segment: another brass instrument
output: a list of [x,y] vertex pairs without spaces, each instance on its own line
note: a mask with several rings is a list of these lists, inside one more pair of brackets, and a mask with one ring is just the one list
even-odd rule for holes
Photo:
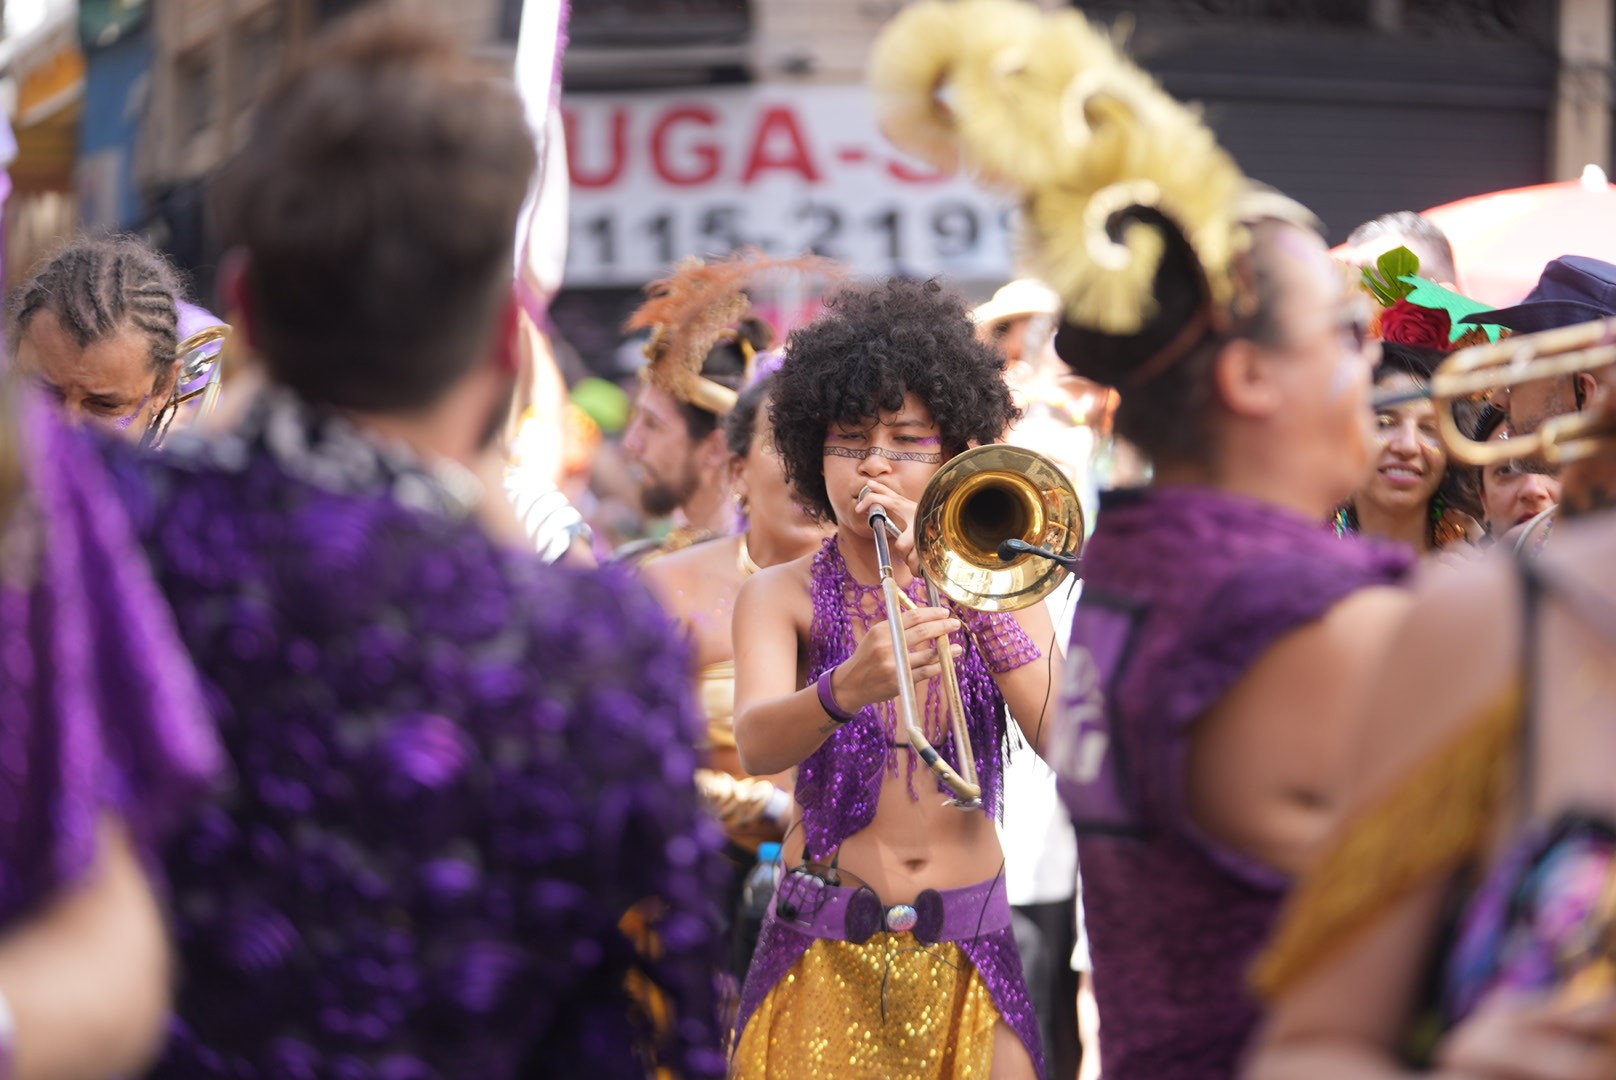
[[179,342],[176,348],[178,372],[175,395],[141,437],[141,446],[159,449],[180,420],[177,428],[183,428],[209,415],[217,405],[222,387],[224,363],[224,343],[232,329],[226,324],[214,324],[203,328]]
[[[223,362],[223,344],[231,332],[231,327],[222,324],[204,328],[180,342],[176,350],[179,358],[179,385],[190,388],[177,397],[176,403],[182,405],[197,398],[201,398],[196,414],[197,420],[207,416],[217,404],[222,384]],[[205,382],[197,386],[197,382],[205,377]]]
[[[1024,448],[995,444],[974,448],[954,457],[935,474],[916,505],[915,539],[932,606],[941,606],[939,591],[962,606],[978,610],[1008,612],[1036,604],[1056,588],[1067,575],[1084,536],[1083,515],[1076,490],[1050,459]],[[954,741],[961,762],[957,773],[930,744],[921,725],[902,623],[895,613],[914,604],[895,584],[887,533],[897,531],[885,509],[877,505],[871,513],[889,632],[899,670],[898,709],[910,745],[953,795],[948,804],[964,809],[981,808],[981,789],[952,658],[945,640],[938,646]],[[999,550],[1009,540],[1034,549],[1004,557]]]
[[[1616,421],[1588,411],[1548,419],[1533,434],[1513,434],[1504,442],[1478,442],[1460,429],[1452,411],[1455,400],[1481,398],[1492,392],[1543,379],[1568,376],[1616,364],[1616,318],[1603,320],[1508,338],[1498,342],[1464,349],[1449,356],[1434,374],[1430,390],[1443,443],[1452,458],[1466,464],[1484,466],[1510,460],[1533,459],[1555,466],[1616,452]],[[1391,399],[1377,399],[1377,404],[1389,404]]]

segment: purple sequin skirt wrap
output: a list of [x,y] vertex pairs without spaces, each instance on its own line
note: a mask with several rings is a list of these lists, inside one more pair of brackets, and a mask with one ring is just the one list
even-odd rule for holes
[[[1000,877],[969,886],[932,893],[941,898],[941,912],[931,933],[924,926],[926,913],[919,897],[912,908],[921,909],[915,932],[933,940],[954,943],[969,959],[987,986],[1004,1021],[1024,1043],[1041,1078],[1047,1075],[1036,1013],[1028,992],[1012,927],[1010,906]],[[858,936],[858,914],[849,919],[849,909],[860,907],[857,888],[824,886],[799,874],[788,874],[770,905],[743,989],[736,1029],[736,1040],[772,989],[793,969],[816,939],[847,940]]]

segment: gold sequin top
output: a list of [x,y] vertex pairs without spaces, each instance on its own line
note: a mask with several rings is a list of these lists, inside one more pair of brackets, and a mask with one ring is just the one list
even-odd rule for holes
[[734,720],[735,666],[733,660],[723,660],[704,666],[698,673],[698,695],[702,710],[707,720],[707,749],[735,749]]

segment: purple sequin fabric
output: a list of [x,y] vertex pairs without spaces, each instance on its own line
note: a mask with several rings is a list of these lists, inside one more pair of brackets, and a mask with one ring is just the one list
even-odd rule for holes
[[[799,765],[796,790],[809,853],[827,855],[874,820],[884,772],[898,774],[900,753],[906,759],[910,796],[917,797],[914,786],[919,757],[908,751],[893,701],[864,707]],[[1041,654],[1010,615],[961,610],[949,603],[970,633],[956,631],[950,639],[964,650],[955,661],[972,749],[977,761],[984,805],[996,817],[1002,804],[1002,754],[1006,729],[1004,703],[992,676],[1036,660]],[[814,560],[812,572],[813,624],[809,655],[808,685],[852,655],[856,646],[853,622],[859,620],[860,636],[885,617],[880,587],[857,583],[849,572],[835,537],[830,537]],[[948,725],[946,699],[939,680],[932,681],[923,704],[927,737],[939,754],[957,769],[958,757]],[[917,578],[908,585],[910,597],[923,605],[928,602],[924,582]],[[993,657],[984,656],[984,643],[993,650]]]
[[[179,438],[157,459],[105,447],[121,490],[206,684],[237,779],[221,800],[166,849],[182,974],[172,1039],[156,1077],[487,1079],[535,1076],[643,1077],[654,1062],[687,1076],[721,1076],[725,1066],[713,990],[720,959],[716,912],[719,832],[700,810],[693,781],[701,722],[688,686],[688,657],[648,594],[621,572],[575,572],[498,545],[468,516],[475,490],[463,476],[374,441],[343,420],[273,390],[230,435],[201,443]],[[627,980],[654,987],[669,1019],[653,1025],[624,988]],[[646,915],[657,947],[640,951],[618,925],[631,908]]]
[[1406,549],[1335,537],[1326,525],[1264,503],[1201,487],[1165,487],[1108,496],[1084,559],[1084,593],[1075,614],[1067,689],[1053,754],[1063,798],[1079,831],[1084,905],[1103,1031],[1102,1068],[1107,1080],[1207,1080],[1232,1076],[1259,1012],[1244,976],[1268,932],[1289,883],[1281,874],[1207,836],[1190,817],[1187,773],[1191,727],[1273,644],[1359,588],[1397,583],[1412,561]]
[[[799,766],[796,791],[809,851],[824,858],[874,819],[884,773],[896,774],[902,738],[892,702],[863,708]],[[1002,800],[1002,756],[1006,731],[1004,702],[991,673],[1011,671],[1043,655],[1011,616],[953,608],[971,633],[956,632],[951,639],[964,650],[955,662],[986,810],[997,816]],[[885,617],[879,587],[860,584],[850,574],[835,537],[830,537],[814,560],[812,572],[813,619],[807,685],[851,656],[856,646],[852,622],[859,620],[861,634]],[[1022,1039],[1042,1071],[1042,1044],[1012,931],[1006,928],[957,942],[988,985],[1005,1020]],[[740,1031],[775,984],[800,960],[813,939],[781,923],[771,910],[766,921],[743,990],[736,1031]],[[958,761],[947,727],[946,703],[935,679],[926,696],[924,724],[934,748],[957,769]],[[905,748],[911,797],[915,797],[916,756]],[[927,604],[924,582],[916,578],[908,587],[912,599]]]
[[21,453],[22,482],[0,523],[0,927],[9,924],[85,874],[95,858],[99,818],[115,814],[145,850],[194,807],[222,760],[204,710],[202,694],[167,612],[93,453],[41,406],[28,400],[0,416],[5,438]]
[[1450,1030],[1484,1005],[1489,997],[1498,993],[1539,994],[1564,985],[1582,966],[1603,955],[1599,944],[1610,931],[1610,920],[1600,909],[1616,868],[1616,831],[1607,820],[1570,812],[1550,827],[1538,826],[1526,829],[1463,904],[1447,957],[1442,964],[1441,1006],[1444,1028]]

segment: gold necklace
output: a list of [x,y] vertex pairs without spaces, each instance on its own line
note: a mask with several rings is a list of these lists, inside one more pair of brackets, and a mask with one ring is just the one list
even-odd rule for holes
[[751,576],[761,569],[751,558],[746,534],[742,533],[739,538],[737,565],[743,579]]

